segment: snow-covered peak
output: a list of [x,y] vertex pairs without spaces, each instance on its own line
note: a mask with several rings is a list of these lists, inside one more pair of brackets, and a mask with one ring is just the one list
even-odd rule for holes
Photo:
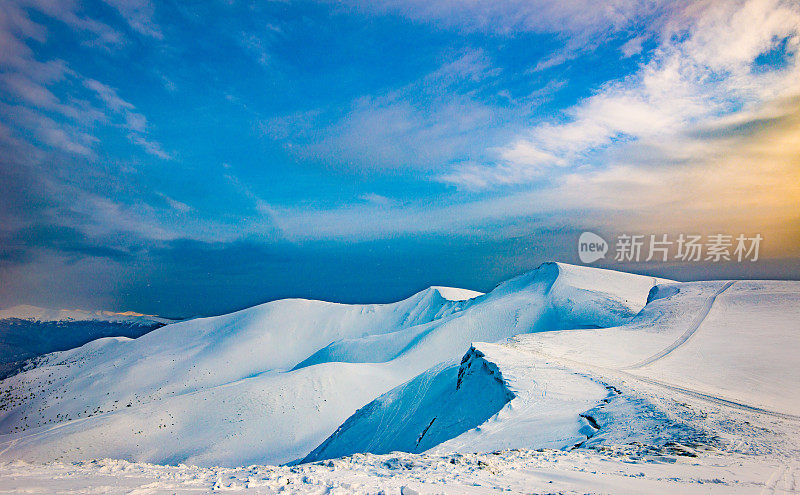
[[452,301],[460,301],[472,299],[481,295],[483,295],[483,293],[467,289],[439,286],[432,286],[427,290],[436,291],[444,299]]
[[513,293],[522,293],[533,292],[547,294],[552,298],[565,301],[572,298],[601,293],[618,300],[628,306],[635,312],[645,306],[650,288],[658,284],[673,283],[672,280],[646,276],[612,270],[554,262],[545,262],[535,269],[499,284],[489,295],[497,297]]
[[78,321],[97,321],[149,325],[154,323],[167,324],[172,322],[172,320],[130,311],[124,312],[115,312],[103,310],[57,309],[42,308],[30,305],[18,305],[13,307],[0,311],[0,319],[18,319],[41,322]]
[[[0,417],[0,437],[64,422],[56,437],[49,434],[6,451],[0,458],[52,459],[54,444],[76,446],[58,450],[59,459],[78,460],[111,455],[152,462],[184,462],[202,465],[247,465],[256,462],[286,463],[306,456],[361,406],[444,361],[460,358],[473,342],[498,342],[522,333],[623,325],[639,313],[655,280],[650,277],[552,263],[502,285],[486,295],[460,289],[432,287],[390,304],[342,304],[301,299],[277,300],[226,315],[188,320],[157,329],[132,340],[106,339],[43,358],[35,367],[0,384],[25,393],[35,381],[37,395],[26,394],[23,416]],[[494,381],[493,374],[479,373],[483,362],[476,359],[468,384],[459,388],[459,400],[450,404],[466,406]],[[507,394],[502,387],[494,387],[492,405],[483,412],[500,409]],[[452,394],[458,376],[445,380],[441,398]],[[446,439],[438,433],[443,415],[424,442]],[[487,418],[468,415],[473,426]],[[151,428],[167,416],[167,428]]]

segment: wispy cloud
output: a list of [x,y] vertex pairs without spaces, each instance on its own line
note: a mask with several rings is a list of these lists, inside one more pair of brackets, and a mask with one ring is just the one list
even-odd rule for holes
[[154,7],[150,0],[103,0],[109,5],[115,8],[134,30],[142,34],[159,39],[164,38],[159,25],[153,20],[154,12]]
[[386,0],[368,1],[352,0],[347,2],[366,11],[397,14],[421,22],[429,22],[448,27],[469,31],[485,31],[503,33],[526,31],[563,33],[573,35],[595,35],[600,32],[621,30],[638,20],[658,12],[666,2],[647,0],[612,0],[600,3],[591,1],[552,2],[544,0],[516,0],[501,2],[490,0],[475,0],[467,2],[456,0],[430,2],[419,0]]
[[189,205],[173,198],[165,194],[160,192],[156,192],[156,195],[160,197],[174,210],[180,213],[185,213],[195,211],[195,209]]
[[[761,232],[769,241],[765,256],[800,256],[796,242],[797,203],[800,199],[800,114],[795,99],[783,102],[780,108],[762,108],[751,117],[760,123],[757,127],[742,126],[740,134],[697,142],[687,137],[685,144],[691,148],[703,148],[695,161],[659,167],[642,168],[639,164],[620,163],[616,165],[583,173],[573,172],[546,181],[531,189],[468,200],[453,201],[444,198],[434,203],[389,204],[373,201],[330,209],[282,208],[275,210],[281,218],[284,236],[295,241],[329,239],[351,241],[400,235],[435,234],[500,238],[514,231],[518,222],[524,221],[527,230],[557,228],[566,224],[575,229],[591,229],[612,232]],[[244,231],[258,232],[258,225],[251,224]]]
[[131,142],[139,146],[147,153],[163,160],[169,160],[173,158],[171,154],[163,150],[161,144],[146,137],[148,123],[146,117],[140,113],[136,112],[135,106],[119,97],[116,90],[98,81],[91,79],[84,79],[83,84],[94,92],[109,112],[119,115],[122,120],[120,125],[129,131],[128,137]]
[[[800,11],[795,4],[769,0],[752,0],[747,2],[709,3],[679,11],[664,24],[661,43],[650,60],[643,64],[637,72],[620,80],[609,82],[594,95],[565,111],[566,122],[545,122],[530,129],[499,151],[496,162],[483,166],[484,178],[479,177],[481,168],[472,167],[466,171],[456,169],[441,176],[442,181],[472,187],[481,184],[487,187],[528,180],[546,173],[558,173],[559,168],[604,166],[605,162],[597,159],[597,152],[639,141],[672,140],[677,144],[683,132],[694,126],[708,125],[723,117],[741,113],[765,104],[772,99],[797,92],[800,86],[800,66],[798,60],[800,37]],[[781,64],[762,70],[754,70],[759,57],[778,47],[783,50]],[[655,155],[647,161],[659,160]]]
[[60,122],[29,108],[19,105],[10,106],[0,103],[0,116],[13,120],[16,126],[22,127],[32,133],[37,139],[37,144],[40,143],[60,151],[89,158],[94,156],[93,146],[99,141],[96,137],[82,130],[77,126],[68,123]]
[[[90,129],[97,123],[117,125],[130,132],[130,140],[150,154],[167,160],[171,156],[162,150],[161,145],[146,136],[147,120],[141,113],[136,112],[134,105],[120,97],[114,89],[95,79],[80,74],[61,59],[40,60],[28,43],[32,40],[37,44],[46,42],[48,34],[44,25],[33,21],[29,13],[33,11],[61,22],[80,33],[87,33],[104,44],[121,42],[121,35],[109,26],[79,14],[79,7],[72,2],[55,2],[32,1],[28,2],[5,2],[0,18],[0,38],[3,44],[0,66],[4,70],[0,76],[0,85],[6,94],[17,101],[17,105],[5,107],[6,111],[0,118],[13,119],[6,122],[11,129],[22,126],[21,132],[33,132],[43,143],[68,153],[89,157],[94,155],[93,147],[98,141]],[[146,2],[116,1],[115,6],[125,11],[138,26],[142,26],[151,13]],[[88,101],[86,93],[79,91],[81,87],[93,94],[101,105],[96,107]],[[59,95],[52,89],[58,86]],[[121,120],[115,123],[115,115]]]
[[508,132],[505,127],[510,119],[509,109],[488,104],[473,96],[477,84],[489,89],[500,72],[482,50],[472,50],[448,60],[435,70],[414,82],[383,95],[360,97],[343,111],[320,109],[262,122],[262,128],[267,135],[285,142],[288,149],[298,157],[321,162],[333,167],[351,170],[391,172],[404,169],[433,170],[444,164],[469,160],[497,141],[499,134]]

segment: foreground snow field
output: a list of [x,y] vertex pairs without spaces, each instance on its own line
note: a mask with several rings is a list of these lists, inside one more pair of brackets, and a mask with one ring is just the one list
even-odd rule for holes
[[485,493],[500,490],[525,493],[796,493],[800,437],[800,282],[750,281],[680,283],[611,271],[550,263],[484,293],[435,286],[398,303],[383,305],[347,305],[301,300],[276,301],[228,315],[171,324],[136,339],[108,338],[40,358],[32,368],[0,382],[0,491],[146,493],[250,489],[258,492],[359,493]]
[[746,456],[705,453],[699,457],[688,457],[668,450],[647,452],[635,447],[600,453],[587,450],[564,451],[545,450],[504,451],[483,454],[423,455],[399,453],[388,455],[360,454],[345,458],[291,467],[261,466],[257,465],[237,468],[203,468],[183,465],[169,466],[135,463],[108,459],[72,464],[31,464],[20,461],[0,464],[1,492],[54,493],[152,494],[252,493],[267,494],[287,493],[306,494],[443,494],[548,493],[578,494],[599,493],[628,494],[711,494],[730,495],[759,493],[782,494],[794,493],[800,477],[796,464],[762,460]]

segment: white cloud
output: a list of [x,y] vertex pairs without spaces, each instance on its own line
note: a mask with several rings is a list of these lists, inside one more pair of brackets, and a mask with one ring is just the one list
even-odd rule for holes
[[0,104],[0,115],[14,121],[15,126],[23,127],[33,133],[40,142],[49,147],[71,154],[90,158],[94,157],[93,147],[98,142],[97,138],[75,126],[56,121],[36,111],[20,105],[12,105]]
[[[592,161],[589,154],[631,142],[652,140],[677,141],[683,133],[695,126],[702,126],[730,114],[745,112],[770,100],[800,90],[800,69],[798,43],[800,36],[800,9],[797,4],[775,0],[752,0],[740,2],[705,3],[680,11],[664,25],[661,43],[650,60],[635,73],[621,80],[608,83],[594,95],[566,111],[566,122],[540,124],[523,133],[498,153],[498,160],[503,166],[489,164],[484,167],[486,186],[499,185],[540,175],[550,168],[604,165]],[[754,71],[754,65],[759,56],[770,51],[786,39],[786,65]],[[462,185],[472,187],[481,182],[476,176],[480,170],[471,170]],[[458,178],[458,170],[443,175],[440,179],[449,182]]]
[[660,12],[669,2],[657,0],[609,0],[602,2],[587,0],[577,0],[566,2],[556,2],[544,0],[513,0],[500,2],[495,0],[442,0],[434,2],[422,0],[350,0],[345,3],[369,12],[397,14],[416,21],[433,23],[448,27],[470,31],[482,31],[506,33],[524,31],[565,33],[575,36],[594,35],[598,33],[621,30],[632,22]]
[[[135,234],[146,239],[157,240],[169,240],[178,238],[178,233],[164,227],[164,223],[154,208],[149,205],[141,203],[130,205],[125,205],[108,198],[78,190],[74,190],[76,201],[72,202],[70,208],[85,220],[73,227],[85,233],[90,237],[101,238],[121,232]],[[64,194],[69,188],[64,184],[57,184],[58,194]]]
[[97,96],[105,105],[108,110],[121,116],[122,120],[121,126],[129,130],[130,134],[128,136],[131,142],[139,146],[146,152],[151,155],[164,160],[172,159],[172,155],[162,149],[161,144],[146,137],[146,132],[148,124],[145,116],[135,111],[135,106],[127,101],[118,96],[116,90],[98,81],[91,79],[84,79],[83,84],[88,88],[94,91]]
[[291,152],[303,158],[316,160],[334,167],[362,171],[393,171],[404,169],[431,170],[445,163],[468,160],[483,152],[490,143],[499,142],[499,135],[506,134],[512,110],[481,102],[471,94],[478,82],[484,87],[491,87],[499,72],[481,49],[460,54],[418,80],[386,94],[358,98],[341,114],[318,110],[263,122],[261,127],[267,135],[284,142]]
[[121,35],[108,25],[90,18],[81,16],[79,12],[80,6],[77,2],[69,0],[62,1],[42,0],[19,0],[15,1],[4,2],[4,10],[11,12],[12,21],[24,38],[31,37],[41,42],[46,38],[46,29],[30,20],[25,13],[25,9],[34,10],[63,23],[75,31],[90,33],[95,37],[95,41],[105,45],[115,45],[120,43],[122,39]]
[[403,99],[383,98],[365,98],[358,101],[345,117],[323,132],[314,142],[305,145],[298,151],[301,155],[346,168],[386,170],[408,168],[429,169],[447,161],[461,158],[475,149],[475,133],[483,131],[490,133],[497,118],[492,109],[465,97],[456,97],[422,106],[413,105]]
[[26,102],[35,106],[45,108],[55,108],[59,105],[59,101],[51,91],[41,84],[32,81],[20,73],[1,74],[1,77],[6,90],[14,94]]
[[625,58],[628,58],[641,53],[643,49],[643,43],[646,39],[646,36],[637,36],[627,41],[620,49],[620,50]]
[[[70,1],[56,2],[41,0],[20,0],[15,2],[4,2],[0,15],[0,43],[3,48],[0,52],[0,87],[18,103],[12,109],[18,114],[23,106],[27,107],[24,118],[11,120],[8,127],[33,132],[44,144],[67,153],[87,157],[94,157],[93,148],[99,141],[89,134],[97,123],[116,125],[130,131],[130,141],[140,146],[148,153],[163,159],[169,158],[169,154],[163,151],[160,145],[146,136],[147,119],[135,110],[134,105],[120,97],[114,89],[101,82],[78,73],[60,59],[39,61],[28,44],[31,39],[38,43],[47,43],[48,32],[44,26],[32,20],[31,15],[33,11],[61,22],[78,33],[90,33],[102,44],[121,42],[120,35],[107,25],[79,14],[79,4]],[[149,13],[144,2],[132,2],[118,1],[115,6],[144,19]],[[88,101],[85,92],[79,91],[80,86],[88,89],[102,105],[98,106]],[[13,115],[5,112],[0,118],[11,119]],[[59,91],[52,89],[61,84]]]
[[359,200],[360,199],[369,204],[385,207],[394,207],[401,206],[399,202],[391,198],[375,193],[366,193],[359,196]]
[[540,60],[535,66],[528,70],[528,73],[534,74],[555,67],[559,66],[578,57],[580,51],[573,49],[562,49]]
[[125,123],[126,127],[133,131],[140,133],[145,132],[147,126],[147,122],[146,118],[142,115],[138,113],[130,112],[125,113]]
[[156,192],[156,195],[160,197],[174,210],[180,213],[185,213],[190,212],[196,210],[194,208],[187,204],[177,200],[165,194],[160,192]]
[[163,160],[170,160],[174,158],[170,153],[166,152],[158,142],[152,141],[141,135],[137,134],[130,134],[129,139],[134,143],[141,147],[147,153]]
[[122,112],[127,110],[131,110],[135,107],[130,103],[120,98],[114,89],[98,81],[91,79],[85,79],[83,83],[86,87],[94,91],[97,95],[106,105],[109,109],[115,112]]
[[159,39],[164,38],[160,28],[153,20],[154,12],[154,5],[148,0],[103,0],[109,5],[115,8],[134,30],[142,34]]

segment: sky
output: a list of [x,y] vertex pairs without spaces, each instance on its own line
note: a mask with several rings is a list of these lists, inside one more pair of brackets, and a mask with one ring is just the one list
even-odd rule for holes
[[434,284],[483,290],[549,260],[578,263],[577,240],[582,231],[596,232],[611,242],[620,234],[763,235],[757,262],[624,262],[606,258],[595,265],[687,280],[718,278],[800,278],[800,4],[792,0],[692,1],[393,0],[297,1],[0,0],[0,307],[22,304],[134,311],[180,317],[217,314],[282,297],[306,297],[345,302],[387,302]]

